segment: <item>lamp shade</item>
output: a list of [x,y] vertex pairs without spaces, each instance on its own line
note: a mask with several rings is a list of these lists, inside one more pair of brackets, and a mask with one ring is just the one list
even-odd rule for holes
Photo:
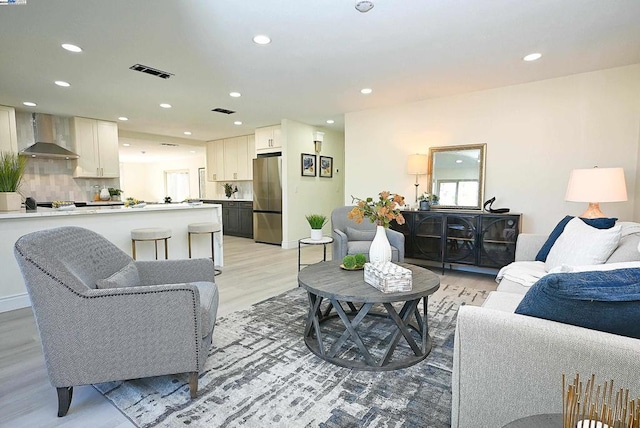
[[596,168],[586,169],[574,169],[571,173],[566,193],[565,200],[575,202],[619,202],[627,200],[627,194],[623,168]]
[[422,154],[413,154],[409,155],[407,165],[407,173],[410,174],[423,175],[427,174],[428,170],[428,155]]

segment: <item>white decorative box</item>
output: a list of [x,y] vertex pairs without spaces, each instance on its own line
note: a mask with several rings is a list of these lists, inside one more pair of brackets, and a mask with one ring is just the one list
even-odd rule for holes
[[412,291],[412,273],[410,270],[390,262],[379,262],[377,263],[366,263],[364,266],[364,281],[385,293]]

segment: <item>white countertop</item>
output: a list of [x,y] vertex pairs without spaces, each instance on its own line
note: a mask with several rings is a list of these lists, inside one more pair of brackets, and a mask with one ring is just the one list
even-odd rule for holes
[[140,208],[126,208],[122,206],[87,207],[80,207],[73,210],[63,210],[51,208],[38,207],[37,211],[31,212],[20,211],[12,212],[0,213],[0,221],[5,219],[32,218],[78,215],[105,215],[146,212],[174,210],[208,209],[219,208],[221,204],[212,204],[190,205],[186,203],[178,204],[150,204]]

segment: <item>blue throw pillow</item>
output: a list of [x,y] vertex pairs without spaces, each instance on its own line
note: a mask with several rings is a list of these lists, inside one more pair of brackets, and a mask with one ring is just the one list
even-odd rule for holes
[[640,339],[640,267],[607,271],[598,271],[550,274],[543,277],[531,287],[514,313],[536,317],[611,333]]
[[[572,216],[565,216],[555,227],[544,244],[541,248],[536,256],[535,260],[545,262],[548,255],[554,243],[562,233],[567,223],[575,217]],[[599,218],[593,219],[581,218],[582,221],[589,225],[598,229],[608,229],[613,227],[618,219],[616,218]]]

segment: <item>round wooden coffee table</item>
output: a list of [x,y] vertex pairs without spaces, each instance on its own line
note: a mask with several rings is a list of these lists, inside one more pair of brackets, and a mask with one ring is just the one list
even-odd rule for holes
[[[407,292],[384,293],[364,282],[363,271],[348,271],[340,268],[341,261],[330,261],[310,265],[298,273],[298,284],[307,290],[310,305],[305,328],[304,339],[307,346],[313,353],[325,360],[340,366],[357,369],[375,371],[393,370],[408,367],[424,359],[431,351],[432,341],[429,335],[427,317],[428,296],[434,293],[439,287],[439,276],[426,269],[412,265],[401,263],[400,265],[412,271],[412,290]],[[363,339],[364,332],[357,329],[366,317],[382,317],[390,321],[384,324],[384,330],[380,338],[381,344],[374,353]],[[329,344],[325,338],[328,332],[324,328],[326,323],[337,319],[342,322],[345,331]],[[412,352],[400,358],[393,358],[398,345],[403,337]],[[344,350],[355,344],[357,358],[346,358],[342,356]],[[418,307],[422,300],[422,314]]]

